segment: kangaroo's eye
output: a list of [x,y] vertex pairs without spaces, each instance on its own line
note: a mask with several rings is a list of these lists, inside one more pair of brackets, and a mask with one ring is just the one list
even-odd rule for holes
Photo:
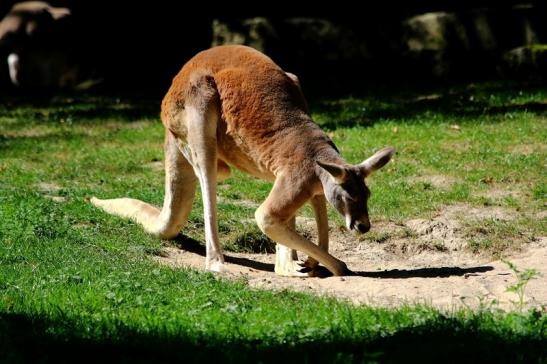
[[356,199],[348,193],[344,193],[343,196],[344,201],[356,201]]

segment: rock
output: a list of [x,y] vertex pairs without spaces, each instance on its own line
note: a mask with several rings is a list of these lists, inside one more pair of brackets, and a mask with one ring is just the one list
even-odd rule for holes
[[532,44],[534,45],[523,46],[512,49],[503,54],[502,63],[502,72],[508,76],[531,77],[543,76],[547,75],[547,44]]
[[471,23],[469,31],[474,35],[475,45],[479,50],[484,51],[489,51],[494,50],[498,47],[498,43],[496,39],[492,25],[492,21],[491,16],[488,12],[483,9],[479,10],[472,11],[470,22]]
[[431,51],[444,51],[448,49],[458,49],[465,50],[469,49],[469,43],[465,28],[454,13],[438,12],[428,13],[412,17],[403,22],[403,38],[407,48],[410,52]]
[[228,44],[240,44],[250,46],[262,52],[268,53],[271,49],[276,47],[279,40],[274,28],[270,21],[266,18],[260,17],[246,19],[241,22],[234,21],[228,22],[215,19],[212,24],[213,35],[212,46]]
[[329,20],[319,18],[297,17],[274,21],[266,18],[258,17],[231,22],[216,19],[213,23],[213,36],[212,45],[216,46],[224,44],[242,44],[250,46],[267,54],[276,59],[286,60],[288,63],[357,60],[367,56],[367,49],[363,42],[349,27],[336,24]]
[[[369,56],[367,48],[363,41],[349,27],[335,23],[327,19],[303,17],[287,18],[282,24],[282,32],[286,41],[293,44],[293,48],[299,58],[311,57],[318,58],[329,61],[335,61],[356,60],[366,58]],[[294,37],[294,33],[299,35],[297,41]]]
[[[500,56],[509,49],[514,51],[507,53],[505,64],[518,65],[534,64],[534,70],[538,61],[532,61],[529,50],[513,50],[518,47],[536,43],[547,35],[543,19],[534,5],[520,5],[511,7],[497,7],[466,9],[456,12],[433,12],[416,15],[403,20],[394,15],[388,17],[384,14],[366,15],[341,19],[313,17],[268,18],[257,17],[240,20],[214,20],[212,46],[224,44],[245,44],[266,53],[283,67],[294,72],[316,74],[320,72],[328,78],[328,71],[336,70],[346,75],[373,76],[385,75],[389,77],[408,76],[419,78],[425,77],[494,76],[500,63]],[[516,66],[523,72],[531,66]]]
[[436,12],[418,15],[403,21],[402,28],[402,39],[406,53],[410,62],[415,64],[417,68],[430,73],[437,77],[443,77],[453,72],[454,64],[458,64],[459,59],[462,54],[469,51],[469,42],[465,28],[456,14],[444,12]]

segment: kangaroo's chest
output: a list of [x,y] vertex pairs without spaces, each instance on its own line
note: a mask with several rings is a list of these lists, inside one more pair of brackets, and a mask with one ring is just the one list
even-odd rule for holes
[[217,148],[218,158],[222,160],[231,166],[237,168],[243,172],[264,180],[273,181],[276,177],[267,162],[268,158],[263,155],[253,144],[253,143],[244,136],[236,132],[227,133],[227,124],[222,120],[218,126],[217,139]]

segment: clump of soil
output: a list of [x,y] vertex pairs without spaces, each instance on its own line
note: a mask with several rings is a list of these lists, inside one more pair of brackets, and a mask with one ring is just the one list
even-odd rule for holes
[[450,189],[456,181],[453,177],[442,175],[423,175],[425,176],[413,177],[407,180],[412,184],[422,183],[425,186],[430,186],[438,189],[445,190]]

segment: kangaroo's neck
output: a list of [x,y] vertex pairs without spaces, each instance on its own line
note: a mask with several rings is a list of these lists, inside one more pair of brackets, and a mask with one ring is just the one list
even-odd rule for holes
[[332,141],[329,139],[328,143],[325,143],[319,147],[315,154],[314,160],[313,161],[314,165],[313,167],[316,175],[322,186],[323,191],[327,191],[333,188],[334,182],[332,176],[324,169],[320,167],[317,161],[345,166],[349,165],[341,156],[338,150]]

